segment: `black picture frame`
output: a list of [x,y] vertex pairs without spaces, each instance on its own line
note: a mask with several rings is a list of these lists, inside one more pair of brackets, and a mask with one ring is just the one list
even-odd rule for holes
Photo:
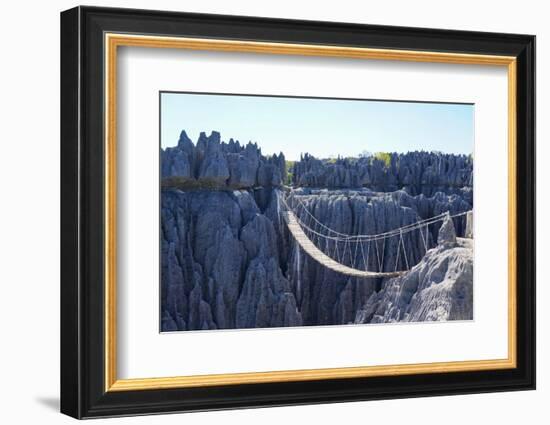
[[[61,412],[76,418],[81,418],[321,403],[535,389],[535,36],[526,35],[443,30],[231,16],[90,7],[78,7],[61,12]],[[105,392],[104,294],[104,145],[104,32],[132,33],[288,43],[305,43],[322,45],[514,56],[517,60],[517,366],[512,369],[288,382],[111,392]]]

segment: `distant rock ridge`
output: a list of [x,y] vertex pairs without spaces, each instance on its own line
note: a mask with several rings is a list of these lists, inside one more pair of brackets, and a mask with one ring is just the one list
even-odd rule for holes
[[184,130],[182,131],[177,146],[161,149],[161,174],[163,186],[179,187],[185,189],[242,189],[260,186],[281,186],[287,173],[285,158],[283,154],[268,156],[263,156],[260,149],[256,143],[250,143],[243,145],[231,139],[227,143],[221,141],[220,132],[214,131],[208,136],[202,131],[195,146]]
[[448,194],[455,193],[465,196],[473,188],[473,159],[467,155],[446,154],[437,152],[417,152],[389,153],[386,161],[373,156],[354,158],[343,158],[332,160],[322,160],[306,153],[302,155],[300,161],[295,162],[292,169],[293,179],[293,184],[298,187],[339,188],[351,188],[368,187],[377,191],[390,192],[402,189],[413,195],[423,194],[427,196],[431,196],[440,190]]

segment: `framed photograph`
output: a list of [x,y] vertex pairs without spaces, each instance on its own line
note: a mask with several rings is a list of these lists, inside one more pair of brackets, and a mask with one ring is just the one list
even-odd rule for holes
[[79,418],[535,389],[535,36],[119,9],[79,7],[61,13],[61,247],[61,412]]

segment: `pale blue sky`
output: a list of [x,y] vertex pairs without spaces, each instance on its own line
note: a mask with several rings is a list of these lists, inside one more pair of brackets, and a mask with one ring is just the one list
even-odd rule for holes
[[300,153],[308,152],[319,158],[342,156],[356,156],[364,151],[373,152],[385,151],[400,152],[419,150],[469,154],[473,152],[474,140],[474,105],[329,99],[197,94],[183,93],[161,93],[161,144],[163,148],[176,145],[181,131],[185,130],[195,144],[201,131],[209,134],[213,130],[220,131],[222,140],[227,141],[232,138],[242,143],[257,142],[264,155],[282,151],[289,160],[299,159]]

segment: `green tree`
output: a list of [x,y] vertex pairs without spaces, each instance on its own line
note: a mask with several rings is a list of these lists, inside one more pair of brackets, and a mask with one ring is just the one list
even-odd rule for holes
[[294,173],[293,172],[295,161],[287,160],[285,161],[286,165],[286,172],[287,170],[286,183],[288,185],[292,185],[293,181],[293,177]]
[[389,167],[391,163],[391,154],[388,152],[378,152],[373,156],[377,159],[384,162],[386,167]]

